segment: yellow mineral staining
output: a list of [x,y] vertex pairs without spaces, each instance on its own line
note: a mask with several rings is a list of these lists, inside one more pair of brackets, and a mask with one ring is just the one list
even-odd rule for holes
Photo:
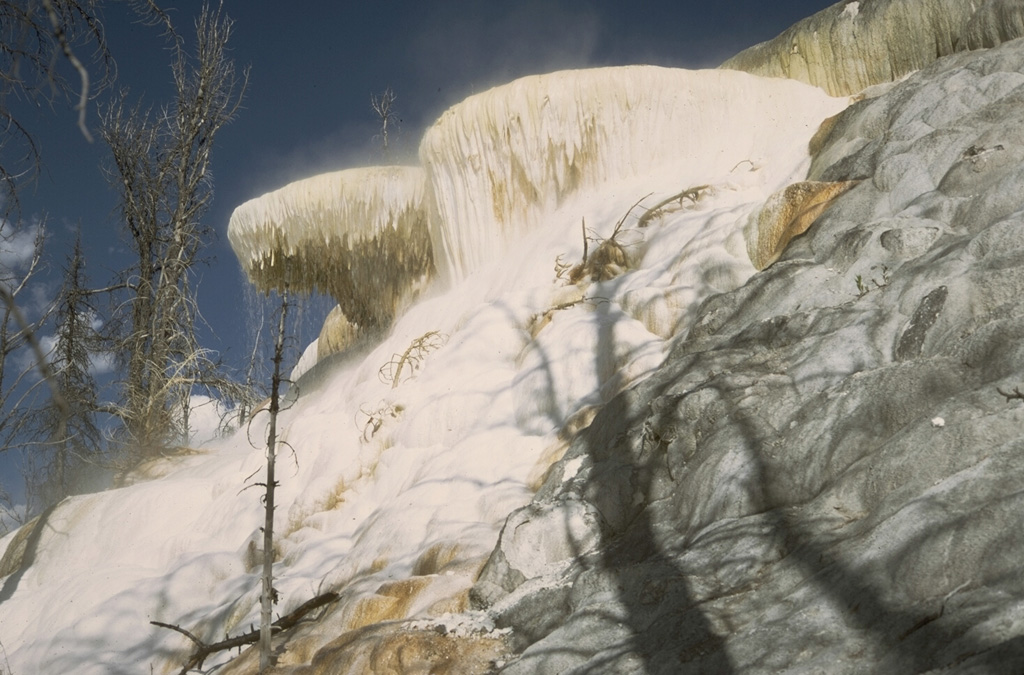
[[1020,36],[1020,21],[1004,24],[1001,30],[975,30],[980,5],[995,5],[999,3],[977,3],[958,0],[877,0],[861,3],[857,12],[848,11],[853,3],[838,3],[798,22],[773,39],[751,47],[726,61],[722,67],[741,70],[764,76],[792,78],[820,87],[834,96],[857,93],[871,85],[893,81],[942,57],[964,48],[991,47],[1003,40]]
[[361,599],[356,605],[348,617],[347,624],[348,628],[353,630],[369,625],[385,621],[404,619],[407,615],[408,608],[419,593],[432,583],[429,577],[414,577],[383,584],[374,595]]
[[395,619],[399,614],[398,610],[400,603],[398,598],[380,595],[372,595],[358,601],[348,618],[347,629],[356,629],[384,621]]
[[842,113],[838,113],[825,119],[820,125],[817,130],[808,143],[809,154],[813,157],[817,155],[824,146]]
[[344,476],[338,479],[335,487],[326,497],[320,510],[323,511],[329,511],[338,508],[347,501],[345,495],[348,488]]
[[322,326],[317,344],[317,360],[319,361],[333,354],[342,352],[354,343],[358,336],[358,327],[351,323],[345,315],[340,306],[336,306],[327,316]]
[[[458,614],[466,611],[470,609],[469,596],[469,590],[468,588],[450,597],[444,598],[430,605],[426,612],[427,616],[436,617],[446,614]],[[482,566],[483,562],[479,564]]]
[[531,468],[527,478],[527,486],[531,491],[536,492],[541,488],[548,477],[554,464],[560,460],[570,444],[566,441],[558,440],[545,448],[541,456]]
[[245,203],[235,209],[228,227],[228,238],[249,279],[261,290],[279,289],[287,283],[292,291],[304,292],[318,290],[333,295],[347,319],[362,328],[376,329],[386,327],[420,280],[433,274],[433,257],[424,204],[424,172],[419,167],[364,167],[325,174],[299,181]]
[[417,560],[413,567],[412,575],[421,576],[436,574],[440,572],[457,558],[460,550],[459,544],[452,542],[440,542],[428,548]]
[[36,517],[20,528],[5,551],[0,563],[0,579],[18,571],[21,567],[25,554],[28,549],[28,541],[36,528],[40,526],[40,518]]
[[503,637],[486,635],[461,637],[430,629],[415,629],[385,625],[369,627],[343,635],[319,651],[310,666],[294,671],[295,675],[334,675],[350,673],[364,675],[393,675],[417,673],[435,675],[475,675],[493,672],[493,662],[506,658],[510,648]]
[[793,238],[805,232],[835,199],[856,185],[860,181],[825,182],[813,181],[805,181],[792,184],[771,196],[765,203],[747,235],[747,247],[749,258],[756,269],[763,270],[776,261]]
[[[812,124],[846,106],[846,100],[828,100],[820,92],[794,82],[751,77],[723,70],[692,71],[643,66],[562,71],[526,77],[467,98],[442,115],[424,134],[418,154],[426,173],[430,230],[438,276],[457,282],[504,255],[508,244],[537,227],[549,227],[551,212],[577,196],[653,172],[674,176],[682,185],[695,184],[703,177],[722,175],[745,158],[759,163],[776,155],[787,134],[778,134],[781,119],[789,129],[813,130]],[[602,274],[613,274],[622,264],[613,260],[594,261]],[[601,253],[613,258],[622,254],[611,241]]]

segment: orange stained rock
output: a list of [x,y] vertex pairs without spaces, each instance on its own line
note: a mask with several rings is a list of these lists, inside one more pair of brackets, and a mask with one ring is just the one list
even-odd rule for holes
[[747,250],[752,263],[757,270],[764,270],[777,260],[793,238],[807,231],[819,216],[841,195],[856,185],[860,181],[825,182],[815,181],[805,181],[792,184],[770,196],[756,217],[756,230],[747,235]]

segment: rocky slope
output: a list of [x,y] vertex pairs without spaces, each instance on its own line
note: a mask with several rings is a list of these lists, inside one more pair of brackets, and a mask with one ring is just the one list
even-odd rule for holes
[[[809,175],[805,147],[819,120],[847,105],[793,82],[740,83],[714,107],[668,79],[753,80],[743,73],[661,73],[651,92],[675,115],[689,99],[699,124],[639,113],[657,107],[623,97],[623,115],[604,107],[601,125],[590,117],[609,91],[544,100],[546,110],[580,113],[515,138],[544,140],[547,155],[524,142],[509,159],[501,140],[539,114],[522,83],[463,105],[482,112],[459,122],[499,140],[483,152],[428,154],[466,181],[489,165],[487,199],[440,190],[456,209],[532,213],[558,198],[515,166],[555,167],[556,185],[576,186],[583,167],[626,167],[655,155],[638,142],[657,137],[666,160],[566,201],[512,251],[499,262],[475,256],[474,232],[447,231],[449,277],[475,275],[448,296],[426,298],[400,317],[385,343],[328,363],[285,414],[293,471],[279,488],[278,587],[286,613],[319,590],[339,591],[337,603],[278,638],[276,675],[356,673],[1018,673],[1024,670],[1024,540],[1018,533],[1024,497],[1024,348],[1020,347],[1024,271],[1024,43],[1011,41],[993,49],[949,54],[895,85],[875,89],[815,134]],[[262,465],[263,453],[240,435],[194,456],[175,458],[152,480],[103,494],[75,497],[3,543],[0,636],[16,672],[177,673],[194,646],[182,634],[146,626],[151,618],[186,626],[207,642],[245,630],[257,605],[258,499],[241,500],[237,490]],[[964,20],[985,35],[1010,35],[1016,2],[973,4],[933,3],[939,25],[961,26],[944,44],[964,45]],[[899,53],[907,26],[877,43],[887,48],[822,67],[846,69]],[[256,672],[255,651],[205,664],[224,675]],[[859,22],[890,4],[864,1],[832,9]],[[344,348],[350,325],[324,329],[325,352]],[[626,222],[636,198],[656,188],[647,210]],[[595,130],[645,122],[635,135]],[[585,130],[578,144],[565,144],[566,130]],[[766,99],[755,106],[750,91],[760,86]],[[854,36],[881,29],[857,23]],[[703,148],[691,157],[670,146]],[[642,78],[621,77],[624,92]]]
[[1024,380],[1024,42],[1017,40],[993,49],[942,58],[880,97],[857,104],[844,112],[816,157],[811,179],[863,181],[836,200],[805,236],[795,239],[780,261],[737,290],[710,298],[658,373],[608,404],[550,473],[534,502],[511,516],[471,598],[511,632],[516,655],[501,673],[923,673],[1019,673],[1024,667],[1024,539],[1020,535],[1024,496],[1024,403],[1012,393]]

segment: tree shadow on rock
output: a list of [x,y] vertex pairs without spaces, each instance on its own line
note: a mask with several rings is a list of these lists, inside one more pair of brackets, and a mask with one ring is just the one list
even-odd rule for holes
[[[646,387],[636,388],[618,395],[605,406],[580,440],[593,465],[585,491],[601,513],[601,543],[594,563],[613,580],[622,612],[621,620],[630,635],[632,652],[648,675],[676,673],[728,674],[734,672],[725,641],[702,609],[691,587],[687,572],[670,554],[659,547],[656,524],[647,505],[657,499],[654,482],[664,473],[664,463],[657,450],[659,439],[651,438],[646,420],[651,411],[645,401],[654,399],[668,387],[667,382],[652,392]],[[614,350],[615,321],[605,320],[600,323],[598,350]],[[607,313],[607,305],[598,309]]]

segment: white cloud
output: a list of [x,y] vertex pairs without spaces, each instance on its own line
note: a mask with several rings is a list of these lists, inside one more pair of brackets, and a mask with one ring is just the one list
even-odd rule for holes
[[109,374],[115,370],[116,363],[116,359],[113,353],[107,352],[95,352],[90,355],[90,373],[94,376]]
[[42,280],[38,281],[34,279],[19,296],[18,303],[25,315],[30,321],[42,316],[50,310],[56,298],[59,283],[55,280]]
[[54,335],[45,335],[38,338],[39,339],[40,346],[48,361],[52,359],[52,355],[57,343],[57,337]]
[[221,422],[226,410],[222,402],[214,398],[203,395],[192,395],[190,399],[190,413],[189,417],[190,435],[190,443],[196,446],[212,441],[220,435]]
[[42,229],[42,224],[36,223],[18,228],[11,225],[7,220],[0,224],[0,266],[4,269],[5,275],[11,271],[22,271],[31,262],[35,249],[35,242]]
[[[34,351],[27,345],[10,354],[8,358],[10,363],[14,369],[14,373],[19,374],[31,370],[35,371],[32,375],[30,381],[34,381],[40,377],[37,366],[37,362]],[[52,362],[52,353],[57,341],[55,335],[38,335],[37,333],[36,337],[43,352],[48,362]]]
[[[108,374],[114,371],[116,366],[116,358],[114,354],[109,352],[92,352],[89,356],[89,373],[94,376],[100,376]],[[14,353],[11,357],[19,373],[37,364],[33,351],[26,347]],[[57,343],[57,338],[53,335],[38,336],[40,346],[48,362],[52,364],[53,360],[53,353]]]

